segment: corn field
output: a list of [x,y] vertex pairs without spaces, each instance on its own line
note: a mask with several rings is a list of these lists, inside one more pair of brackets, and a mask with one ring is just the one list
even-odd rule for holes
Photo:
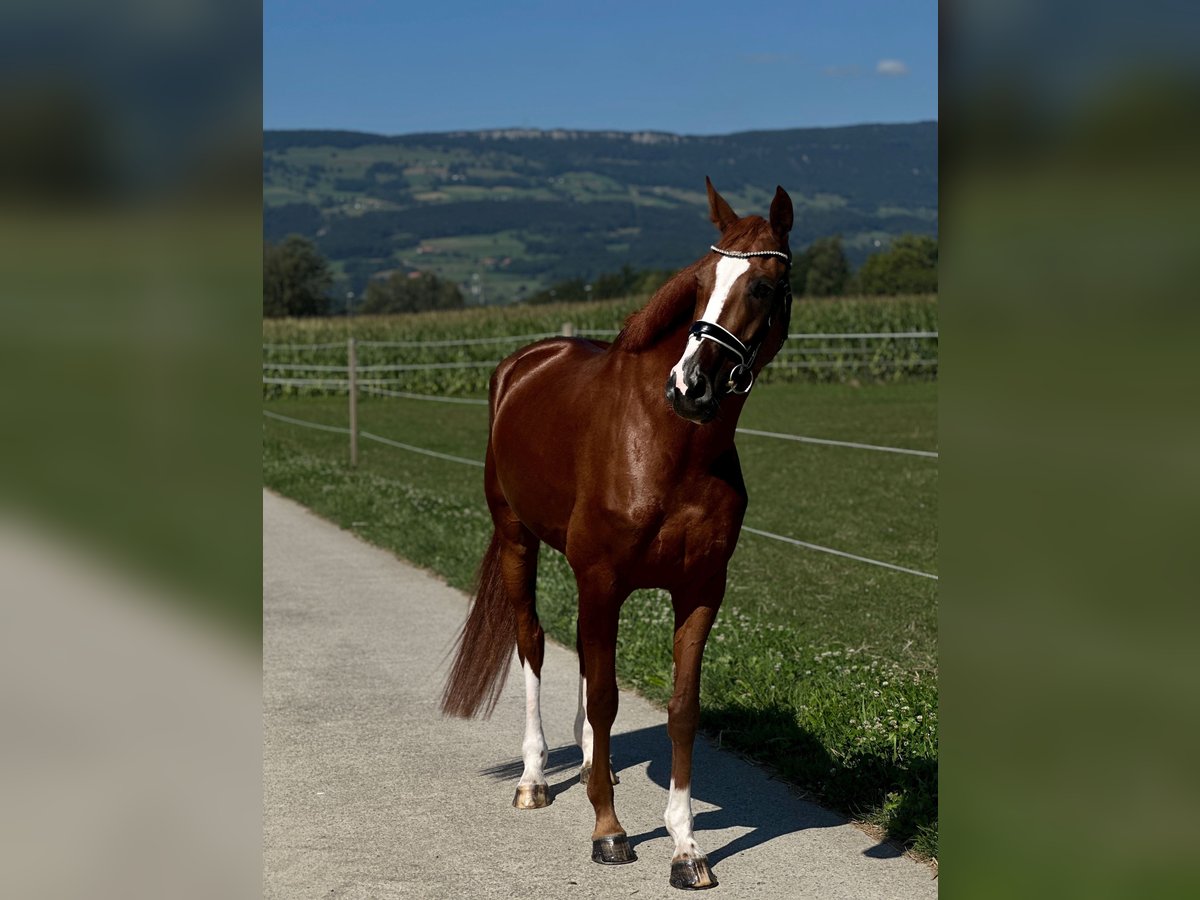
[[[445,312],[346,318],[264,320],[263,384],[265,398],[342,393],[346,390],[347,338],[356,338],[358,377],[363,387],[452,396],[484,396],[494,363],[538,337],[561,333],[564,323],[571,322],[576,334],[610,340],[628,315],[646,303],[644,296],[619,300],[538,306],[487,307]],[[763,375],[763,381],[885,381],[937,378],[937,299],[934,295],[892,298],[795,299],[789,331],[793,336]],[[879,337],[886,333],[914,336]]]

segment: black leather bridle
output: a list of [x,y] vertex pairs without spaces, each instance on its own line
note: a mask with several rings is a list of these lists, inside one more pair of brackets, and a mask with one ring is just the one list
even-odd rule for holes
[[[705,339],[714,342],[734,356],[739,361],[730,372],[728,390],[732,393],[743,395],[749,393],[754,383],[753,364],[762,345],[761,340],[752,348],[731,332],[715,322],[699,319],[692,326],[688,334],[697,337],[702,343]],[[713,245],[709,249],[723,256],[740,259],[755,257],[773,256],[784,259],[787,265],[784,276],[776,286],[777,292],[781,287],[785,292],[785,315],[790,318],[791,291],[788,277],[792,257],[781,251],[768,250],[756,251],[733,251],[721,249]],[[769,334],[773,317],[769,315],[766,330]]]

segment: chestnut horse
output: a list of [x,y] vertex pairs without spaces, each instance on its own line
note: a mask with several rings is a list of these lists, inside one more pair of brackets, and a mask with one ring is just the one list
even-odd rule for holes
[[717,245],[658,289],[646,306],[631,316],[613,343],[559,337],[528,346],[499,363],[490,384],[490,431],[485,464],[485,492],[495,529],[479,571],[478,585],[442,698],[442,712],[457,716],[490,715],[501,693],[515,643],[527,690],[524,768],[513,804],[522,810],[545,807],[550,799],[544,769],[548,755],[538,706],[545,637],[536,612],[535,585],[540,541],[565,554],[578,582],[579,711],[575,731],[583,756],[581,777],[595,811],[592,859],[613,865],[637,859],[615,812],[609,736],[618,708],[615,650],[620,607],[634,588],[668,589],[674,607],[674,691],[667,710],[673,757],[665,823],[675,843],[670,884],[692,890],[717,884],[694,837],[690,790],[703,648],[724,595],[728,562],[736,546],[747,499],[734,439],[738,418],[754,380],[786,340],[790,310],[788,235],[793,222],[792,200],[778,187],[767,220],[757,216],[739,218],[706,178],[711,219],[722,233]]

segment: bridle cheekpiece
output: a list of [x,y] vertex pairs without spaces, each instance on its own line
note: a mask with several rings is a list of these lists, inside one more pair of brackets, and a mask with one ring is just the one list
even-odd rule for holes
[[[754,382],[753,365],[761,346],[761,342],[752,349],[734,334],[715,322],[699,319],[692,326],[688,334],[697,337],[700,341],[709,340],[728,351],[738,360],[738,364],[731,370],[728,386],[729,391],[736,394],[749,394]],[[740,259],[771,256],[784,259],[790,272],[791,258],[789,254],[777,250],[738,251],[726,250],[711,244],[710,249],[723,256]],[[780,282],[786,291],[786,302],[790,304],[791,297],[790,284],[786,275]],[[766,325],[769,331],[772,320],[770,316]]]

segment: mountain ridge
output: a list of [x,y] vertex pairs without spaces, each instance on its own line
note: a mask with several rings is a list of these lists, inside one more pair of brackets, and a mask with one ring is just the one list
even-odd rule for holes
[[264,135],[286,136],[307,135],[343,135],[389,141],[413,138],[450,137],[457,138],[473,136],[490,137],[499,136],[518,138],[557,136],[577,137],[599,136],[616,138],[646,136],[662,136],[676,142],[691,140],[697,141],[781,133],[851,131],[866,129],[924,126],[937,126],[939,120],[917,120],[912,122],[898,123],[867,122],[848,125],[802,127],[787,129],[757,129],[715,134],[691,134],[644,129],[626,130],[615,129],[541,128],[522,126],[501,126],[477,129],[458,129],[446,131],[387,133],[348,129],[328,129],[282,128],[264,129]]
[[630,265],[636,268],[668,268],[687,264],[712,237],[702,183],[707,174],[740,213],[764,212],[777,183],[789,190],[797,210],[793,249],[828,234],[841,233],[856,264],[901,232],[937,234],[937,121],[910,123],[750,131],[719,135],[684,135],[654,131],[509,128],[385,135],[370,132],[296,129],[264,131],[264,232],[269,241],[294,232],[310,237],[333,262],[342,288],[360,294],[372,275],[397,269],[433,271],[462,284],[476,301],[518,300],[563,277],[589,278]]

